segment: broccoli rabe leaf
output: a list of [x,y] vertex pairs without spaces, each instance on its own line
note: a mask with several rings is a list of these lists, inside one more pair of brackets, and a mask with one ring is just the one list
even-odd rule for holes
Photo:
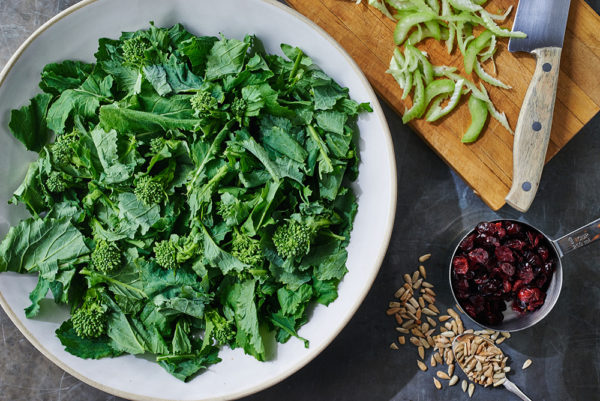
[[30,219],[24,220],[17,226],[11,228],[0,246],[0,272],[9,270],[19,273],[38,271],[54,263],[62,263],[71,261],[90,252],[84,241],[84,237],[71,222],[69,218],[54,219],[48,218],[46,219]]
[[28,150],[39,152],[42,148],[50,139],[50,134],[46,117],[49,105],[52,99],[52,95],[45,93],[41,93],[32,98],[29,105],[25,106],[18,110],[12,110],[9,126],[10,131],[17,139],[23,143]]

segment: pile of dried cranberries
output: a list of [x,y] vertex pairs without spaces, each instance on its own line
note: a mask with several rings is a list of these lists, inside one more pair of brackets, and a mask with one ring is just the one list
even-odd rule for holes
[[499,221],[497,222],[481,222],[460,244],[452,260],[452,284],[454,292],[462,308],[475,320],[486,325],[497,325],[503,321],[503,312],[506,308],[506,301],[513,301],[512,308],[520,314],[535,310],[542,306],[557,262],[555,251],[542,234],[528,226],[512,221]]

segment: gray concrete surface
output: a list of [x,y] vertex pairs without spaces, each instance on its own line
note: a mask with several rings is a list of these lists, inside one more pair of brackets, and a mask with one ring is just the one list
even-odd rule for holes
[[[387,348],[396,336],[394,322],[384,314],[387,303],[402,282],[402,274],[414,270],[419,254],[430,252],[434,255],[428,266],[433,283],[438,285],[440,305],[445,308],[451,304],[449,291],[444,280],[450,249],[460,231],[482,219],[520,216],[506,207],[497,213],[491,212],[456,174],[450,169],[389,109],[385,109],[393,136],[398,168],[398,203],[395,227],[388,252],[374,286],[352,321],[324,352],[299,372],[276,386],[248,398],[252,400],[458,400],[467,398],[457,386],[439,391],[433,387],[431,370],[425,373],[418,370],[415,362],[417,354],[413,346],[406,346],[395,352]],[[564,288],[559,302],[546,320],[533,328],[513,335],[503,346],[516,372],[510,378],[534,400],[598,400],[600,389],[600,332],[598,321],[600,310],[600,242],[564,258]],[[597,115],[546,167],[537,198],[531,210],[521,217],[555,237],[565,233],[600,215],[600,115]],[[82,383],[62,371],[34,349],[0,309],[0,401],[106,401],[119,399]],[[37,27],[57,13],[75,2],[71,0],[0,0],[0,69],[24,39]],[[502,389],[477,389],[473,399],[489,401],[518,399]],[[522,372],[520,366],[527,357],[533,359],[533,366]],[[600,9],[600,0],[588,0],[597,13]]]

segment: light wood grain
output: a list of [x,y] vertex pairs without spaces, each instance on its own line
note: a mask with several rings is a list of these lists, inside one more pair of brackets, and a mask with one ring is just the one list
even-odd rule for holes
[[513,177],[512,186],[506,198],[506,202],[514,208],[522,212],[526,212],[532,203],[538,189],[550,137],[559,73],[559,68],[562,49],[557,47],[533,50],[537,59],[534,73],[524,99],[516,128],[513,152]]
[[[572,0],[561,62],[551,135],[547,148],[546,161],[550,160],[600,109],[600,17],[582,0]],[[419,120],[411,122],[411,126],[481,197],[494,211],[503,206],[512,183],[513,169],[513,136],[493,119],[488,122],[480,139],[471,145],[461,144],[460,138],[470,123],[470,115],[464,99],[454,113],[435,123]],[[394,23],[364,1],[360,4],[345,0],[287,0],[288,4],[315,22],[336,39],[356,61],[381,97],[399,114],[412,105],[409,99],[401,100],[402,92],[393,78],[386,72],[394,49],[393,38]],[[511,125],[516,126],[522,103],[536,67],[535,56],[527,53],[510,53],[507,48],[508,40],[501,40],[497,55],[498,77],[513,87],[511,91],[486,86],[497,108],[505,112]],[[462,57],[458,51],[448,55],[444,44],[428,38],[419,47],[427,51],[433,64],[457,66],[463,75]],[[518,4],[517,0],[493,0],[486,9],[496,12]],[[512,28],[512,19],[503,25]],[[478,84],[478,78],[466,75]]]

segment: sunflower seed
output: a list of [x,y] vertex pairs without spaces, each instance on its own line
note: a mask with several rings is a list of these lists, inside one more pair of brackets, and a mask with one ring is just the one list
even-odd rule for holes
[[423,296],[422,296],[418,298],[418,302],[421,308],[425,308],[425,300]]
[[429,323],[431,327],[436,327],[437,325],[436,321],[430,317],[428,316],[427,315],[427,320]]
[[459,320],[457,319],[460,319],[459,315],[451,308],[449,308],[448,307],[447,312],[452,318]]
[[453,386],[458,383],[459,377],[455,375],[450,379],[449,386]]
[[419,269],[420,273],[422,277],[426,279],[427,277],[426,270],[425,266],[421,265],[420,264]]
[[512,335],[508,332],[501,332],[502,336],[504,336],[506,338],[510,338],[511,336]]
[[431,347],[435,347],[435,343],[432,337],[430,336],[428,336],[427,339],[428,342]]
[[417,364],[420,370],[425,371],[429,370],[428,369],[427,365],[421,361],[419,360],[417,360]]
[[418,270],[414,272],[413,273],[411,277],[411,280],[414,286],[414,282],[415,284],[419,278],[419,272]]
[[396,322],[401,325],[403,322],[403,318],[398,314],[396,314],[395,317]]
[[398,350],[399,348],[395,343],[391,343],[390,345],[390,349],[394,350]]
[[435,312],[437,314],[441,313],[440,312],[438,308],[433,304],[433,303],[429,305],[428,308]]
[[411,286],[412,286],[412,279],[410,275],[408,274],[404,274],[404,278],[405,282]]
[[436,374],[439,378],[447,380],[450,380],[450,378],[446,372],[442,371],[437,371]]
[[463,392],[466,392],[467,390],[468,384],[466,380],[462,380],[461,387]]
[[419,346],[418,349],[418,353],[421,359],[424,359],[425,353],[425,351],[423,346]]
[[454,368],[455,368],[454,364],[450,364],[448,367],[448,376],[452,377],[454,373]]
[[396,298],[400,298],[403,296],[406,291],[407,290],[403,287],[401,287],[394,293],[394,297]]
[[425,293],[433,297],[436,297],[436,293],[430,288],[424,288]]
[[410,333],[409,332],[409,330],[405,328],[401,327],[396,327],[396,330],[401,333],[406,334]]
[[442,316],[438,316],[440,317],[438,318],[440,322],[444,322],[450,319],[452,317],[448,315],[440,315]]
[[422,308],[422,313],[423,313],[430,316],[436,316],[437,314],[437,313],[428,308],[424,308],[423,310]]
[[417,281],[413,283],[413,289],[415,289],[415,290],[420,288],[422,284],[423,280],[421,277],[420,279],[416,280]]
[[[434,304],[435,300],[433,297],[427,294],[425,294],[419,299],[422,299],[430,304]],[[423,309],[425,306],[426,305],[422,305]]]
[[498,345],[505,341],[507,337],[502,337],[496,340],[496,344],[498,344]]
[[523,370],[527,368],[532,364],[532,360],[530,359],[529,359],[525,361],[522,367]]
[[403,336],[399,336],[398,339],[399,344],[404,345],[406,342],[405,337]]
[[435,378],[433,378],[434,383],[435,387],[439,390],[442,389],[442,384]]
[[425,349],[429,349],[430,348],[430,344],[428,342],[425,338],[420,338],[420,341],[423,346]]
[[418,309],[415,316],[416,316],[416,320],[419,320],[420,322],[422,314],[422,310],[420,309]]
[[504,379],[501,379],[493,383],[493,387],[497,387],[505,383],[506,379],[507,378],[502,378]]
[[419,262],[423,263],[424,262],[430,259],[431,255],[432,254],[426,254],[419,257]]
[[387,315],[389,316],[393,315],[397,313],[402,309],[398,307],[394,307],[396,308],[389,308],[386,312]]
[[404,328],[408,328],[407,329],[411,327],[413,324],[414,326],[414,320],[408,320],[402,324],[403,329]]
[[423,281],[425,282],[422,283],[422,287],[427,288],[434,288],[434,285],[428,282]]
[[437,364],[436,359],[435,361],[434,355],[431,355],[430,361],[430,365],[433,367],[435,367]]
[[452,338],[455,337],[455,333],[452,331],[447,331],[443,333],[441,333],[441,336],[448,338]]
[[416,299],[412,298],[409,299],[410,304],[416,308],[420,308],[420,307]]
[[411,343],[416,346],[420,346],[421,344],[418,338],[414,337],[411,337],[410,340]]
[[468,393],[469,397],[472,397],[473,394],[475,389],[475,385],[472,383],[470,383],[468,387]]

